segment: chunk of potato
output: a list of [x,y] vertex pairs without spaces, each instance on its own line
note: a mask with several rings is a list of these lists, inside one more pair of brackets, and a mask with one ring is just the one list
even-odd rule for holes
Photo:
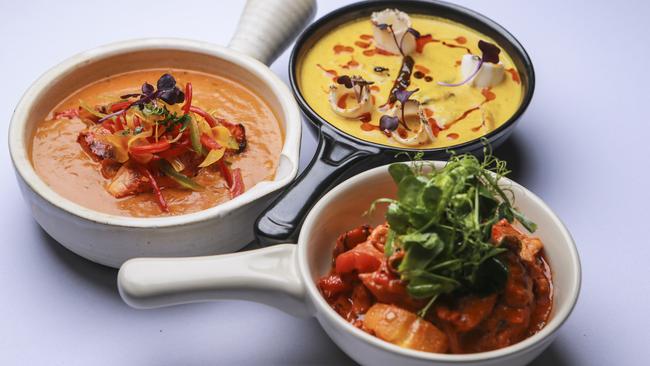
[[448,348],[448,341],[447,337],[444,333],[431,323],[417,316],[416,314],[393,305],[388,305],[380,303],[376,303],[369,309],[365,315],[363,324],[363,328],[373,333],[379,338],[402,347],[428,352],[445,353]]

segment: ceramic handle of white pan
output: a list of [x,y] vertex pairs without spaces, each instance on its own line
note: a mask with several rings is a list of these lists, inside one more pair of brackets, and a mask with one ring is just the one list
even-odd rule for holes
[[177,258],[136,258],[125,262],[119,270],[118,279],[118,287],[121,296],[126,303],[135,308],[146,309],[187,303],[220,300],[247,300],[267,304],[295,316],[304,317],[309,316],[305,300],[305,288],[297,269],[296,244],[283,244],[266,248],[231,254],[199,257]]
[[299,33],[313,18],[316,12],[316,0],[248,0],[246,4],[235,33],[228,47],[248,55],[268,65],[274,61],[296,37]]

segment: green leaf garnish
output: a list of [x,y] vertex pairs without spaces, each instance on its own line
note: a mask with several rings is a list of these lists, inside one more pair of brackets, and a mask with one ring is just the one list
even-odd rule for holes
[[493,157],[487,150],[484,160],[480,161],[472,155],[454,155],[442,169],[425,172],[421,162],[391,164],[388,171],[398,187],[397,199],[382,198],[373,203],[371,211],[377,203],[388,203],[386,219],[390,227],[385,246],[385,254],[388,258],[400,250],[404,254],[396,267],[401,279],[408,282],[407,289],[411,297],[430,300],[419,313],[422,317],[440,295],[460,291],[465,291],[485,295],[496,292],[503,288],[508,276],[508,268],[496,257],[507,249],[491,244],[491,230],[493,225],[503,218],[511,222],[516,220],[532,233],[537,226],[514,208],[512,200],[497,183],[499,179],[509,173],[505,162]]

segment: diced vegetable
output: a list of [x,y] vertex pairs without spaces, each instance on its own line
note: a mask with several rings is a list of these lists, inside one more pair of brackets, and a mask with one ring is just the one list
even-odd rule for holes
[[445,353],[449,346],[448,336],[430,322],[419,317],[416,314],[393,305],[388,305],[380,303],[376,303],[366,312],[363,323],[363,327],[382,339],[389,342],[403,347],[422,351],[440,353]]
[[163,159],[159,161],[159,166],[162,172],[183,187],[192,190],[197,191],[201,191],[205,188],[188,177],[178,172],[174,169],[170,163]]
[[202,168],[207,167],[219,161],[223,158],[225,152],[225,148],[222,147],[217,149],[213,149],[209,151],[206,157],[198,166]]
[[189,126],[191,143],[193,150],[200,155],[204,155],[204,150],[200,139],[201,137],[199,129],[197,122],[193,119],[191,119],[189,123]]

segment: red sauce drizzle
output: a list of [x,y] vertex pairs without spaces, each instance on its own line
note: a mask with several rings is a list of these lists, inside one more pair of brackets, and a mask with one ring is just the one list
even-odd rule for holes
[[492,92],[490,88],[483,88],[481,91],[482,95],[486,98],[485,99],[483,103],[486,103],[495,99],[496,99],[496,94]]
[[416,41],[416,50],[418,53],[422,53],[424,48],[426,44],[434,42],[440,42],[440,40],[434,39],[431,34],[427,34],[418,38]]
[[380,91],[380,87],[376,85],[372,85],[369,87],[371,92],[378,92]]
[[345,109],[347,105],[347,100],[348,94],[345,94],[341,96],[337,102],[337,106],[340,108]]
[[345,64],[344,65],[340,65],[341,68],[346,69],[355,68],[359,66],[359,62],[358,62],[353,58]]
[[371,35],[367,34],[361,34],[359,38],[365,40],[371,40],[375,38]]
[[459,138],[459,134],[457,133],[451,133],[446,135],[446,137],[449,139],[454,140]]
[[425,74],[427,74],[431,71],[426,67],[421,65],[415,65],[414,68],[419,71]]
[[456,60],[455,63],[455,67],[457,67],[461,65],[461,60]]
[[448,125],[445,126],[445,128],[449,128],[452,125],[461,120],[465,119],[468,115],[477,110],[479,110],[479,107],[475,107],[465,111],[463,114],[454,120]]
[[397,55],[382,49],[376,48],[372,49],[368,49],[363,51],[363,54],[370,57],[370,56],[374,56],[376,54],[388,56],[395,56]]
[[376,129],[378,129],[378,127],[371,124],[366,121],[362,121],[365,122],[360,125],[362,130],[367,131],[372,131]]
[[400,126],[397,130],[398,135],[402,138],[406,138],[407,137],[407,133],[405,129],[401,127]]
[[333,47],[335,54],[339,54],[343,52],[346,52],[351,53],[355,50],[350,46],[346,46],[338,44]]
[[358,47],[365,49],[369,47],[370,45],[370,43],[361,41],[356,41],[355,44]]
[[513,80],[515,82],[518,84],[520,84],[521,81],[518,72],[513,68],[512,68],[505,70],[508,71],[510,73]]
[[333,78],[333,79],[338,77],[338,74],[336,70],[330,69],[325,69],[321,64],[317,64],[317,66],[327,74],[327,76]]
[[459,45],[448,43],[443,41],[442,44],[450,48],[461,48],[466,50],[468,52],[466,53],[471,53],[471,50],[467,47]]
[[434,136],[437,137],[438,137],[438,135],[441,130],[437,123],[437,122],[434,117],[433,119],[432,117],[427,119],[428,122]]
[[455,41],[459,44],[465,44],[467,43],[467,39],[463,36],[458,36],[460,37],[455,38]]

